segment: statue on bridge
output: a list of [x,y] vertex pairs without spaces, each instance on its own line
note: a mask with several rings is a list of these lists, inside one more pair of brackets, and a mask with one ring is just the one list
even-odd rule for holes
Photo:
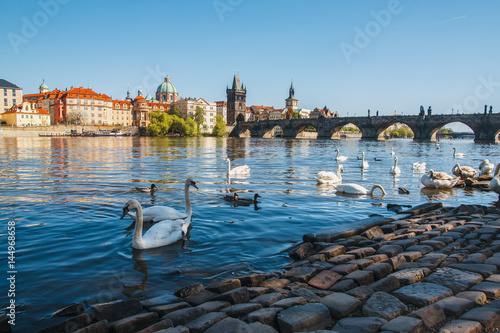
[[368,109],[368,117],[370,117],[370,109]]
[[420,109],[420,111],[419,116],[424,116],[425,114],[424,108],[421,104]]
[[492,106],[490,106],[489,110],[489,114],[492,114]]
[[488,114],[487,113],[487,107],[489,106],[485,105],[484,106],[484,115]]
[[427,113],[430,117],[432,113],[432,109],[431,106],[429,106],[427,112]]

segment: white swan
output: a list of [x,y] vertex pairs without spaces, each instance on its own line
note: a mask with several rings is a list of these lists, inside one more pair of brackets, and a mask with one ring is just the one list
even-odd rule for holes
[[138,249],[146,249],[155,248],[171,244],[183,238],[186,233],[190,223],[182,219],[160,221],[152,226],[144,235],[142,234],[143,228],[143,211],[141,206],[137,200],[132,199],[125,204],[121,218],[130,213],[129,210],[136,210],[136,214],[137,218],[134,231],[132,243],[133,248]]
[[462,166],[458,163],[451,169],[452,174],[464,180],[468,178],[472,178],[479,172],[473,168],[469,166]]
[[362,155],[362,160],[360,166],[361,169],[367,168],[369,167],[369,163],[366,161],[365,160],[365,154],[363,150]]
[[337,167],[337,173],[324,171],[319,172],[315,178],[316,179],[318,184],[322,184],[329,185],[338,183],[342,182],[341,172],[343,172],[343,165],[339,164]]
[[500,199],[500,180],[499,176],[500,172],[500,164],[497,164],[497,166],[495,170],[494,175],[490,182],[489,186],[491,190],[492,190],[499,195],[499,201]]
[[395,154],[394,149],[393,151],[393,147],[391,147],[391,156],[394,156]]
[[336,157],[336,161],[339,162],[339,161],[342,162],[346,161],[349,158],[346,156],[339,156],[339,151],[338,149],[334,150],[337,152]]
[[246,176],[250,174],[250,168],[246,165],[238,166],[231,169],[231,163],[229,158],[226,158],[226,163],[228,164],[227,175],[228,178],[240,176]]
[[463,153],[458,153],[457,154],[456,149],[454,146],[453,151],[454,151],[453,156],[455,158],[465,158],[465,154]]
[[425,162],[421,163],[418,161],[414,163],[413,164],[412,170],[415,172],[425,172],[426,168],[426,164]]
[[[189,187],[192,186],[198,189],[195,182],[188,178],[185,182],[184,195],[185,193],[185,212],[181,212],[173,208],[165,206],[153,206],[143,209],[142,210],[143,218],[144,222],[157,222],[165,220],[169,220],[186,219],[190,220],[192,215],[192,210],[189,193]],[[137,218],[135,212],[129,212],[127,215],[129,216],[137,222]]]
[[421,178],[421,182],[425,187],[432,188],[452,188],[456,183],[458,179],[451,176],[444,172],[435,172],[431,169],[428,173],[423,175]]
[[489,162],[489,159],[484,159],[479,166],[480,173],[478,174],[481,176],[489,176],[491,175],[494,168],[494,164]]
[[399,175],[401,174],[401,170],[400,169],[397,165],[398,161],[398,157],[396,155],[394,158],[394,164],[391,168],[390,173],[392,175]]
[[361,195],[373,195],[373,194],[376,189],[380,189],[382,192],[382,196],[386,195],[387,194],[383,187],[382,186],[377,184],[373,185],[369,191],[367,189],[360,185],[353,183],[349,183],[345,184],[341,184],[336,186],[336,193],[342,194]]

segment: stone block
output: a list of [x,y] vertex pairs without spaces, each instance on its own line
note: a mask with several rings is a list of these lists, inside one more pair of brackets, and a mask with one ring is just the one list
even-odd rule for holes
[[288,333],[304,331],[304,330],[309,331],[320,330],[324,329],[330,325],[332,321],[329,310],[325,305],[318,303],[314,303],[312,304],[300,305],[289,308],[278,313],[278,322],[281,333]]
[[[167,319],[166,320],[162,320],[141,330],[136,332],[137,333],[152,333],[167,329],[173,327],[173,324],[171,320]],[[108,332],[106,331],[108,330],[104,331],[102,332]],[[98,332],[93,332],[96,333]]]
[[441,327],[438,333],[478,333],[482,332],[482,325],[478,321],[472,320],[452,320]]
[[265,274],[255,274],[246,276],[238,277],[239,281],[240,279],[241,286],[251,287],[255,287],[260,285],[265,279]]
[[345,247],[342,245],[334,245],[327,247],[319,251],[318,254],[324,254],[327,258],[328,259],[334,257],[336,257],[345,253]]
[[362,308],[363,315],[370,317],[374,316],[382,318],[386,320],[390,320],[399,316],[405,313],[407,309],[406,305],[402,303],[399,299],[387,293],[383,292],[376,292],[366,301]]
[[287,279],[271,278],[264,281],[260,284],[261,287],[272,288],[283,288],[290,283],[290,280]]
[[118,320],[137,314],[143,310],[142,306],[139,300],[133,298],[129,298],[131,299],[122,300],[106,303],[97,304],[90,307],[91,317],[96,321],[107,320],[108,322],[112,322]]
[[361,259],[358,259],[352,260],[347,264],[354,264],[358,266],[358,269],[363,269],[374,263],[374,260],[365,258]]
[[308,266],[303,266],[299,267],[295,267],[286,272],[284,275],[285,278],[292,282],[296,282],[297,281],[302,282],[306,282],[307,283],[313,276],[317,274],[319,270],[316,268]]
[[190,307],[189,303],[185,302],[178,302],[180,303],[167,304],[153,307],[149,309],[149,311],[157,313],[159,317],[165,316],[164,315],[177,310],[185,308]]
[[225,318],[227,318],[227,314],[222,312],[211,312],[205,314],[190,322],[185,325],[189,330],[190,333],[201,333],[205,331],[209,328]]
[[364,236],[369,239],[372,239],[376,237],[381,236],[385,233],[383,231],[378,225],[367,230],[360,235]]
[[453,295],[452,290],[446,287],[431,283],[423,282],[421,283],[417,283],[405,286],[393,292],[393,295],[400,299],[403,303],[407,304],[411,304],[418,307],[423,307],[434,303],[442,299]]
[[456,297],[455,296],[451,296],[438,301],[435,304],[440,306],[443,310],[447,316],[457,318],[465,312],[475,307],[476,303],[473,301],[468,299]]
[[[103,320],[98,322],[82,328],[72,332],[76,333],[105,333],[109,332],[109,325],[107,321]],[[63,331],[67,333],[67,330]],[[4,332],[2,331],[0,331],[0,332]]]
[[276,307],[272,307],[266,308],[259,309],[249,313],[242,319],[249,323],[255,322],[259,322],[263,324],[272,326],[273,327],[277,327],[277,314],[285,309],[284,308]]
[[426,277],[424,281],[432,283],[440,284],[452,289],[455,294],[459,292],[464,291],[483,280],[483,277],[479,274],[456,269],[451,268],[447,267],[448,268],[439,268],[433,273]]
[[327,262],[334,264],[342,264],[355,259],[355,256],[351,254],[349,255],[343,254],[345,255],[341,255],[328,259]]
[[356,284],[361,285],[368,285],[374,282],[374,274],[372,271],[362,270],[364,271],[359,270],[351,273],[350,273],[343,278],[345,279],[349,279],[353,280]]
[[78,302],[70,305],[59,310],[55,312],[50,316],[53,317],[73,317],[79,315],[80,315],[84,312],[85,308],[84,304],[82,302]]
[[347,294],[355,297],[363,302],[376,292],[369,286],[360,286],[347,291],[346,294]]
[[432,329],[441,323],[446,321],[446,315],[443,309],[439,305],[435,304],[431,304],[415,311],[409,314],[410,317],[414,317],[420,319],[424,324],[426,328],[430,330]]
[[424,331],[424,327],[422,322],[420,319],[411,317],[403,316],[399,316],[389,321],[380,328],[380,331],[384,332],[385,331],[389,332],[406,333],[420,333]]
[[264,307],[268,307],[272,304],[284,298],[284,297],[281,293],[275,292],[274,293],[270,293],[259,296],[250,300],[250,303],[256,303],[260,304]]
[[288,297],[304,297],[307,301],[309,303],[316,303],[320,301],[320,297],[310,290],[305,288],[298,288],[293,290],[289,293]]
[[193,307],[189,307],[191,308],[186,308],[174,311],[167,314],[162,317],[161,316],[161,320],[171,319],[174,326],[184,325],[197,318],[205,314],[205,310],[203,308]]
[[70,327],[74,331],[81,329],[87,326],[91,323],[91,319],[89,314],[85,313],[74,317],[70,318],[66,320],[45,328],[38,331],[37,333],[47,333],[66,332]]
[[[173,294],[176,296],[183,298],[187,297],[204,289],[204,287],[202,283],[194,283],[196,284],[189,285],[185,287],[179,289]],[[168,302],[162,304],[172,303],[172,301]],[[162,305],[160,304],[155,304],[158,305]]]
[[218,312],[218,311],[231,305],[231,303],[223,301],[211,301],[204,303],[197,306],[199,308],[205,311],[206,313],[211,312]]
[[336,292],[345,292],[354,288],[358,287],[358,285],[354,280],[350,279],[343,279],[345,280],[341,280],[335,284],[330,288],[329,287],[329,291]]
[[479,307],[480,308],[475,308],[463,314],[459,319],[466,320],[476,321],[480,322],[486,331],[489,331],[500,327],[500,310],[495,308]]
[[369,271],[373,271],[374,279],[377,280],[381,279],[387,276],[391,273],[392,273],[393,269],[391,265],[387,263],[375,263],[365,268],[365,270]]
[[338,292],[334,292],[327,296],[323,297],[320,301],[321,304],[325,305],[328,309],[332,318],[339,319],[350,315],[361,309],[362,302],[356,298],[347,294]]
[[481,282],[470,288],[470,291],[477,291],[485,293],[486,297],[490,299],[496,299],[500,297],[500,283],[484,281],[485,282]]
[[278,333],[278,331],[274,328],[268,325],[258,322],[253,322],[248,324],[253,333]]
[[186,297],[185,301],[194,306],[199,305],[212,300],[212,299],[220,294],[213,292],[204,289],[202,290],[197,292]]
[[[407,262],[412,262],[416,261],[422,257],[423,255],[423,253],[419,251],[406,251],[401,253],[398,255],[404,256]],[[431,252],[430,250],[429,252]]]
[[402,286],[401,285],[398,279],[394,276],[388,276],[384,278],[377,281],[370,285],[370,286],[374,291],[378,291],[387,292],[389,293],[400,288]]
[[462,270],[476,273],[481,274],[484,278],[488,278],[489,276],[498,272],[498,268],[494,265],[480,264],[453,264],[448,267],[450,267]]
[[330,270],[324,270],[312,278],[308,281],[308,284],[316,288],[322,289],[324,290],[328,289],[338,281],[342,278],[342,275]]
[[227,280],[218,281],[214,282],[207,286],[206,287],[205,289],[221,294],[241,287],[241,281],[238,279],[225,279]]
[[154,312],[145,312],[147,313],[142,313],[131,316],[111,323],[109,326],[110,331],[115,333],[119,333],[136,332],[140,330],[144,329],[151,325],[159,321],[159,316]]
[[379,332],[380,327],[386,323],[386,320],[378,317],[363,317],[361,318],[344,318],[338,321],[333,328],[332,327],[333,332],[344,333],[374,333]]
[[247,303],[251,300],[250,299],[247,287],[241,287],[227,292],[219,295],[213,298],[213,300],[218,301],[224,301],[229,302],[232,304]]
[[314,247],[311,243],[307,242],[303,243],[289,253],[289,255],[292,259],[297,260],[301,260],[315,253],[314,248]]
[[456,297],[458,297],[466,299],[473,301],[476,305],[483,305],[486,303],[487,299],[486,295],[482,292],[476,291],[465,291],[457,294]]
[[[425,268],[411,268],[409,269],[404,269],[390,274],[389,276],[391,276],[396,277],[399,281],[401,285],[407,285],[412,284],[423,281],[426,275],[425,272],[426,274]],[[430,272],[429,268],[427,270]]]
[[237,333],[253,333],[251,326],[243,321],[235,318],[225,318],[207,329],[204,333],[222,333],[226,332]]
[[356,264],[346,263],[344,264],[340,264],[332,268],[331,271],[335,272],[342,275],[346,275],[359,269],[357,265]]
[[257,310],[262,309],[262,305],[258,303],[239,303],[220,310],[220,312],[224,312],[225,313],[230,317],[241,319],[242,318],[249,313],[250,313]]
[[356,249],[346,252],[346,254],[350,254],[354,255],[356,259],[361,259],[371,255],[375,253],[377,251],[371,247],[362,247],[364,248],[360,248]]
[[[297,297],[291,297],[285,298],[274,303],[272,305],[273,308],[279,308],[286,309],[293,306],[298,305],[303,305],[307,303],[307,302],[306,298],[299,296]],[[318,300],[319,302],[319,298],[318,296]]]
[[396,256],[391,257],[384,263],[389,263],[393,268],[393,270],[396,270],[401,265],[406,263],[406,261],[405,257],[400,255],[396,255]]

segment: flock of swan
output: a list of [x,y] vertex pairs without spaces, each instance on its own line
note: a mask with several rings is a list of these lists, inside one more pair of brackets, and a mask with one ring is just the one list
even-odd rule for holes
[[[143,209],[138,201],[134,199],[127,201],[123,209],[122,219],[126,216],[131,217],[135,222],[132,245],[136,249],[149,249],[169,245],[185,237],[191,224],[192,214],[192,209],[189,192],[190,187],[198,188],[195,181],[188,178],[185,182],[184,190],[185,200],[185,211],[183,212],[167,206],[154,206]],[[461,166],[458,162],[452,169],[453,177],[445,172],[437,172],[431,169],[426,173],[426,163],[415,162],[412,166],[413,172],[424,173],[420,179],[424,187],[438,189],[448,189],[453,187],[460,179],[464,180],[480,176],[492,176],[489,186],[491,190],[500,195],[500,163],[492,174],[495,165],[485,158],[477,170],[469,166]],[[347,160],[348,156],[341,156],[339,150],[336,149],[337,172],[325,171],[320,171],[315,178],[319,185],[333,185],[337,194],[364,195],[373,195],[379,189],[383,196],[387,194],[385,190],[380,184],[375,184],[369,190],[358,184],[352,183],[342,183],[343,164],[338,164]],[[228,157],[225,161],[228,165],[227,176],[229,184],[231,178],[239,178],[249,176],[250,168],[246,165],[231,168],[231,162]],[[239,205],[244,205],[256,204],[259,197],[256,193],[253,199],[240,198],[236,192],[232,195],[226,195],[223,199]],[[394,163],[388,173],[394,176],[401,175],[401,170],[398,166],[398,158],[391,147],[391,156],[394,156]],[[149,187],[135,187],[134,192],[153,193],[158,187],[153,184]],[[359,166],[362,170],[370,167],[365,158],[365,154],[363,151]],[[466,154],[458,153],[453,147],[453,158],[464,158]],[[146,231],[143,235],[143,223],[155,223]],[[406,193],[400,189],[399,193]]]

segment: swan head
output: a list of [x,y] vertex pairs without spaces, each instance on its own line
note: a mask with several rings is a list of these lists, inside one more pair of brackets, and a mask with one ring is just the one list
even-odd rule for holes
[[137,209],[141,206],[137,200],[133,199],[132,199],[128,201],[127,201],[123,208],[123,213],[120,219],[122,219],[127,215],[129,211],[136,209]]
[[344,172],[344,169],[342,164],[340,164],[338,165],[338,169],[340,172]]
[[196,182],[189,178],[188,178],[185,183],[186,187],[192,186],[197,189],[199,188],[197,187]]
[[225,163],[230,163],[230,159],[228,158],[226,158],[225,161]]

